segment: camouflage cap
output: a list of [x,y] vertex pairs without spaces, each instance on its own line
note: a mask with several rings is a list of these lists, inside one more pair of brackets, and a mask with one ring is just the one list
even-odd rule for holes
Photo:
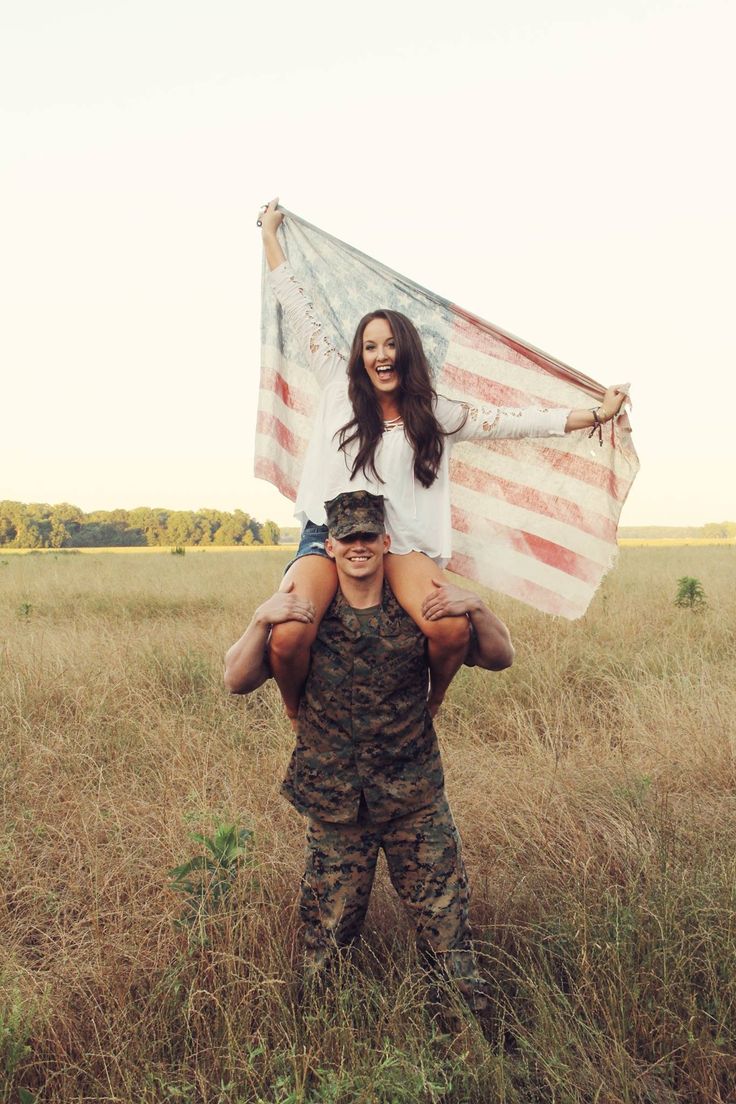
[[356,533],[381,534],[385,532],[384,511],[384,499],[382,495],[375,495],[363,489],[352,492],[343,492],[324,504],[327,517],[327,525],[330,536],[336,539],[342,539]]

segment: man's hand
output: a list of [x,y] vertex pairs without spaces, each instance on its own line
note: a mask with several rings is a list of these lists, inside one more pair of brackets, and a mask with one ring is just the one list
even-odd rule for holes
[[[485,669],[499,671],[511,666],[515,654],[508,630],[502,622],[477,595],[436,577],[432,580],[433,590],[425,599],[422,606],[422,614],[428,620],[438,620],[445,617],[456,617],[467,615],[472,625],[473,632],[464,663],[470,666],[478,666]],[[430,694],[430,712],[434,716],[441,703]]]
[[276,592],[256,609],[249,625],[244,634],[228,651],[225,657],[224,686],[229,692],[239,694],[250,693],[261,685],[271,675],[266,657],[266,649],[271,628],[275,624],[289,621],[314,622],[315,610],[312,602],[293,594],[293,581],[281,591]]
[[294,583],[290,582],[283,591],[278,591],[254,611],[254,621],[261,625],[272,625],[289,621],[299,621],[305,623],[313,623],[315,616],[315,609],[312,602],[293,593]]
[[438,620],[445,617],[458,617],[478,610],[482,603],[478,596],[455,585],[440,579],[433,579],[432,584],[435,589],[425,598],[422,607],[422,615],[428,620]]

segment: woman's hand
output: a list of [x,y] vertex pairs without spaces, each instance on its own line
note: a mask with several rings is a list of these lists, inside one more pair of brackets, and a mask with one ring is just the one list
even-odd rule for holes
[[278,208],[278,196],[259,210],[257,221],[260,224],[263,238],[275,235],[276,232],[284,217],[283,213]]
[[[570,411],[565,424],[565,432],[589,428],[595,429],[596,425],[611,421],[620,411],[628,396],[629,384],[620,384],[609,387],[605,392],[602,403],[596,408],[587,409],[574,409]],[[592,409],[596,411],[594,416]]]
[[608,388],[604,395],[603,401],[600,406],[598,411],[598,415],[601,421],[605,422],[609,421],[618,414],[625,401],[628,396],[628,384],[620,384]]
[[260,225],[268,269],[273,270],[285,262],[286,258],[276,233],[284,218],[283,212],[278,209],[278,196],[259,210],[257,221]]

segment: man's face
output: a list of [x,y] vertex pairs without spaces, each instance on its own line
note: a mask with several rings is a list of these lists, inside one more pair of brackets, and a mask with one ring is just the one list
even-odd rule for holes
[[371,534],[359,532],[340,539],[328,537],[325,546],[329,556],[335,560],[338,572],[355,579],[371,579],[382,567],[384,554],[388,551],[390,539],[387,534]]

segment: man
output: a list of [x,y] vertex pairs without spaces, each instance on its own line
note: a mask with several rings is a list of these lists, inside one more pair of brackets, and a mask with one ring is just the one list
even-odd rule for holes
[[[363,925],[380,848],[385,852],[392,883],[414,921],[419,946],[442,964],[471,1007],[479,1011],[486,1003],[472,950],[468,914],[468,886],[456,829],[444,791],[444,775],[428,703],[428,669],[425,636],[397,602],[384,580],[383,558],[391,542],[384,529],[382,497],[361,491],[340,495],[326,504],[329,534],[325,547],[337,568],[339,589],[319,628],[297,724],[297,742],[281,792],[307,819],[308,855],[300,902],[307,962],[317,970],[336,948],[352,942]],[[289,591],[274,595],[256,611],[250,627],[226,655],[225,686],[233,693],[248,693],[269,676],[265,649],[271,625],[282,619],[313,620],[312,606]],[[425,617],[468,616],[474,630],[468,662],[498,670],[511,664],[514,654],[507,629],[476,596],[437,581],[435,593],[425,601]]]

